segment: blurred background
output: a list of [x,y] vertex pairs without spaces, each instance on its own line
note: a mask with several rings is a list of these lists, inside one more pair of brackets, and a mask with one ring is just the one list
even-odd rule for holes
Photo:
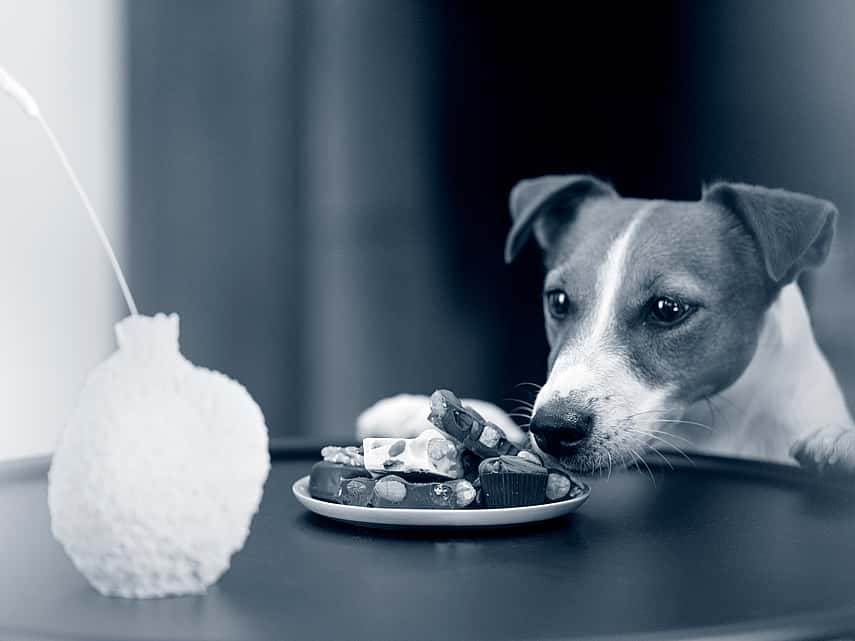
[[[724,178],[811,193],[834,201],[842,213],[832,258],[817,276],[812,296],[815,330],[851,401],[855,396],[855,281],[855,191],[851,169],[855,143],[855,3],[761,0],[669,3],[461,2],[426,0],[158,0],[0,1],[0,61],[33,91],[104,218],[142,313],[179,312],[182,350],[195,363],[221,370],[245,383],[263,409],[272,436],[352,434],[355,415],[379,398],[402,391],[427,393],[440,386],[512,407],[505,397],[526,397],[516,383],[544,380],[547,350],[540,308],[541,265],[532,245],[513,266],[503,264],[502,249],[509,222],[506,196],[516,180],[545,173],[590,172],[609,180],[626,196],[698,199],[702,183]],[[50,451],[89,370],[113,350],[112,324],[126,314],[108,264],[69,185],[36,126],[7,99],[0,104],[0,458]]]

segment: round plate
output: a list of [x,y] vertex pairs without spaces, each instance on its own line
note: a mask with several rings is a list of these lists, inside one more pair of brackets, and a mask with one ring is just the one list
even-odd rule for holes
[[582,483],[583,493],[576,497],[559,502],[521,507],[470,509],[437,509],[379,508],[342,505],[313,498],[309,493],[309,475],[296,479],[292,486],[292,492],[299,502],[310,511],[322,516],[358,525],[373,527],[421,528],[426,527],[453,527],[474,528],[510,526],[549,520],[574,512],[586,501],[590,493],[590,488]]

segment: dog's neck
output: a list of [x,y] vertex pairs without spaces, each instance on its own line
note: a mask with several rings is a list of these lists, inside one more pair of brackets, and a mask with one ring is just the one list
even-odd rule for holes
[[680,426],[678,432],[681,438],[689,439],[699,451],[733,456],[792,462],[787,451],[797,438],[826,425],[852,427],[852,419],[839,386],[829,365],[816,343],[804,299],[797,285],[792,284],[783,288],[767,312],[754,358],[737,381],[721,393],[688,409],[684,419],[710,425],[710,431],[696,425]]

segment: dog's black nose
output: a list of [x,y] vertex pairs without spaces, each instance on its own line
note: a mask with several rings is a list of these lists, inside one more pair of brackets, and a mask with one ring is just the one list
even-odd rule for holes
[[594,421],[594,416],[586,411],[563,408],[558,405],[545,405],[536,412],[531,421],[530,430],[539,446],[544,452],[557,456],[569,454],[592,433]]

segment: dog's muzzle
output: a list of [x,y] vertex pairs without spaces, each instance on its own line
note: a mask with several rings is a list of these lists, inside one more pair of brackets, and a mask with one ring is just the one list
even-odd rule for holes
[[530,426],[530,431],[534,437],[538,447],[546,453],[555,456],[569,456],[589,437],[593,429],[594,419],[592,414],[582,411],[578,411],[547,405],[539,409],[532,418]]

